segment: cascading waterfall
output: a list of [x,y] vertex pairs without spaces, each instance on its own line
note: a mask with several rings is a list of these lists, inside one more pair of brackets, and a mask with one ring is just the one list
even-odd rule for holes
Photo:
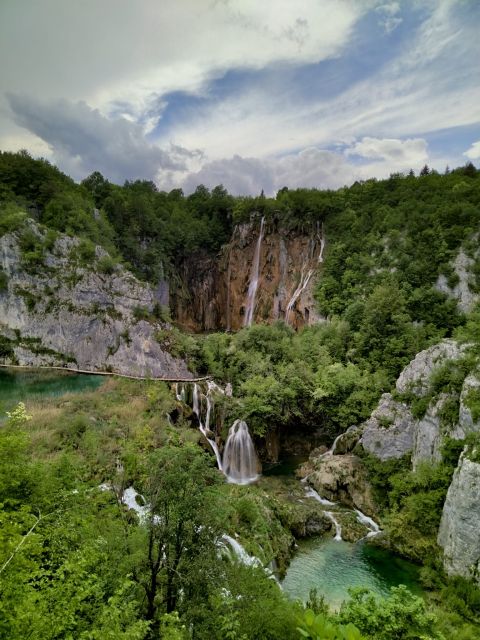
[[340,523],[337,521],[332,512],[328,511],[324,511],[325,515],[331,520],[335,527],[335,535],[334,540],[338,541],[342,541],[341,533],[342,531]]
[[369,531],[366,537],[369,538],[374,537],[380,534],[381,530],[378,524],[371,518],[362,513],[359,509],[354,509],[357,515],[357,520],[366,527]]
[[258,460],[253,442],[249,432],[247,424],[242,420],[236,420],[230,428],[223,455],[223,471],[229,482],[237,484],[248,484],[258,479]]
[[222,460],[218,446],[214,439],[209,437],[210,429],[210,420],[212,408],[211,389],[209,382],[207,393],[204,397],[206,401],[207,407],[205,422],[205,425],[202,421],[200,397],[199,386],[194,382],[193,397],[193,411],[197,416],[199,423],[199,429],[210,445],[215,455],[218,467],[220,471],[223,471],[222,464]]
[[244,320],[244,326],[251,326],[253,320],[256,294],[258,285],[259,273],[260,257],[264,226],[264,217],[261,218],[260,232],[255,250],[251,274]]

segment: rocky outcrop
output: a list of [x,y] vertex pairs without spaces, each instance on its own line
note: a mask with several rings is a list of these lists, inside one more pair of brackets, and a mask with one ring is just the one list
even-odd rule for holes
[[412,457],[412,465],[414,470],[417,468],[419,463],[426,460],[434,463],[442,461],[441,449],[443,441],[443,436],[441,422],[441,411],[445,404],[451,396],[448,394],[441,394],[431,402],[423,418],[415,422],[413,429],[414,431],[414,439]]
[[382,461],[392,458],[399,458],[412,451],[414,441],[415,421],[407,404],[395,401],[390,393],[382,395],[378,406],[364,425],[360,443],[366,451],[374,455]]
[[465,378],[460,396],[460,400],[459,419],[458,426],[451,436],[460,439],[464,438],[467,434],[480,431],[480,420],[474,418],[471,408],[469,406],[469,401],[471,396],[480,396],[480,378],[478,373],[471,373]]
[[375,515],[377,510],[373,496],[372,488],[368,481],[368,474],[360,458],[353,454],[333,455],[328,453],[317,456],[311,456],[308,467],[305,467],[305,471],[308,476],[308,482],[322,497],[332,501],[338,501],[347,506],[357,508],[371,516]]
[[34,268],[25,266],[25,259],[20,248],[18,233],[5,235],[0,240],[0,264],[8,282],[7,288],[0,293],[0,333],[3,337],[3,362],[34,366],[67,366],[90,371],[104,370],[128,375],[173,378],[192,378],[183,360],[173,357],[161,347],[156,337],[160,331],[167,332],[169,327],[151,319],[156,300],[155,293],[122,267],[111,262],[103,249],[97,247],[88,267],[79,258],[79,240],[61,234],[51,247],[47,244],[44,234],[35,223],[31,222],[29,232],[36,236],[38,245],[42,247],[43,255]]
[[446,572],[450,575],[456,575],[475,580],[480,583],[480,499],[480,463],[471,461],[468,457],[467,453],[463,453],[449,488],[443,509],[438,536],[438,543],[444,550],[444,565]]
[[439,275],[435,287],[441,292],[452,298],[457,300],[458,307],[462,312],[467,313],[472,310],[475,305],[480,299],[478,293],[472,290],[471,286],[473,278],[471,271],[475,263],[474,259],[470,257],[461,249],[452,265],[457,281],[453,287],[449,286],[447,278],[443,274]]
[[457,360],[462,356],[464,349],[456,340],[447,339],[429,348],[418,353],[416,357],[409,363],[401,373],[396,383],[396,390],[400,393],[412,393],[418,396],[426,395],[429,392],[431,375],[449,360]]
[[[391,394],[383,394],[377,407],[363,426],[363,431],[360,442],[364,449],[381,460],[392,458],[399,458],[411,452],[413,468],[417,467],[420,461],[425,460],[435,462],[441,460],[441,448],[446,432],[442,429],[441,412],[445,404],[451,397],[447,394],[441,394],[432,399],[423,417],[419,419],[414,417],[409,406],[406,402],[395,400]],[[401,394],[412,394],[420,399],[431,392],[431,383],[432,375],[448,362],[458,360],[464,354],[464,347],[453,340],[445,340],[419,353],[402,371],[396,383],[396,393]],[[461,426],[463,419],[459,417],[459,424],[447,431],[451,438],[463,439],[467,432]],[[468,422],[468,412],[464,409],[463,420]]]
[[[172,282],[170,296],[173,316],[180,325],[194,331],[215,330],[239,330],[244,324],[251,270],[260,230],[260,217],[236,227],[230,241],[215,258],[199,255],[192,256],[179,266],[179,281]],[[259,277],[252,320],[257,323],[283,320],[295,328],[317,322],[321,319],[316,312],[313,297],[313,287],[318,270],[323,260],[325,241],[322,230],[317,226],[306,231],[290,231],[280,227],[272,220],[265,223],[259,256]]]

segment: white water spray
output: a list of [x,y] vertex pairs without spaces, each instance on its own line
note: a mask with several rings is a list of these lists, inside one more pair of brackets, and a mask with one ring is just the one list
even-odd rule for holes
[[248,292],[247,302],[244,320],[244,326],[251,326],[253,320],[256,294],[258,285],[259,273],[260,257],[264,226],[264,218],[262,216],[259,235],[255,251],[252,266],[250,282]]
[[325,515],[329,518],[334,525],[335,527],[335,535],[334,540],[338,541],[342,541],[341,533],[342,531],[340,523],[337,521],[332,512],[328,511],[324,511]]
[[223,455],[223,471],[229,482],[237,484],[248,484],[258,479],[258,461],[254,445],[246,423],[242,420],[236,420],[230,428]]
[[317,501],[321,504],[327,506],[332,506],[336,504],[335,502],[330,501],[327,499],[321,497],[316,490],[315,491],[312,487],[308,486],[309,487],[305,487],[305,496],[311,498],[315,499]]
[[228,544],[237,559],[243,564],[249,566],[257,566],[261,567],[262,565],[261,561],[255,556],[250,556],[239,542],[231,536],[225,534],[221,536],[224,544]]
[[374,537],[380,534],[381,530],[378,524],[371,518],[362,513],[359,509],[354,509],[357,515],[357,520],[366,527],[369,531],[366,537],[369,538]]

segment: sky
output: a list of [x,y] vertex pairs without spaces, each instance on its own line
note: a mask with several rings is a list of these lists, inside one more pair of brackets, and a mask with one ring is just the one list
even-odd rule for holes
[[221,183],[234,195],[273,194],[282,187],[337,188],[360,180],[430,166],[440,171],[471,161],[480,168],[480,0],[41,0],[0,0],[0,151],[26,149],[33,155],[47,158],[78,181],[96,170],[115,183],[138,179],[154,180],[160,189],[183,188],[187,194],[201,183],[211,188]]

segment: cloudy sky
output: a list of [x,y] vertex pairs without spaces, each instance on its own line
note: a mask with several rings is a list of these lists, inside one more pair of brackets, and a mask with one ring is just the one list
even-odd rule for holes
[[32,154],[49,158],[77,180],[97,169],[114,182],[138,178],[154,179],[162,190],[182,186],[188,193],[200,182],[212,187],[222,182],[233,194],[272,193],[283,186],[338,187],[359,179],[412,169],[417,171],[426,163],[440,170],[472,161],[480,167],[480,1],[474,0],[14,0],[0,0],[0,150],[28,149]]

